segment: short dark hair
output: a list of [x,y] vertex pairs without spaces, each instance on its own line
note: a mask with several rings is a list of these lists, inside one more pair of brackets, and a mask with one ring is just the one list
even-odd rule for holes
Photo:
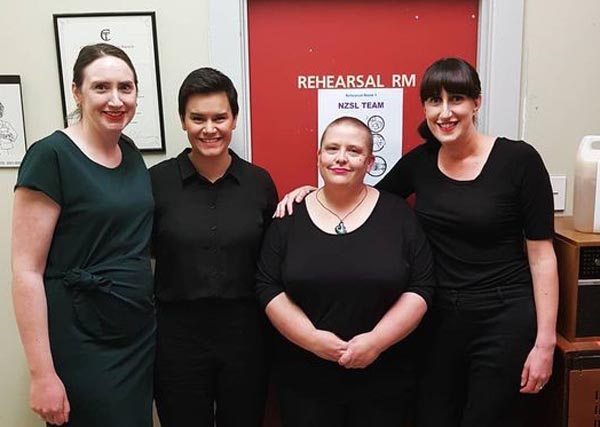
[[331,128],[339,125],[346,124],[353,126],[363,131],[366,135],[367,147],[370,155],[373,151],[373,136],[371,131],[369,127],[362,121],[354,117],[346,116],[341,117],[337,118],[327,125],[323,133],[318,147],[322,147],[325,137],[327,133]]
[[138,77],[134,66],[128,55],[121,49],[113,45],[105,43],[99,43],[97,44],[84,46],[80,51],[73,67],[73,82],[77,88],[81,88],[84,78],[84,71],[86,67],[96,60],[104,56],[112,56],[122,60],[126,63],[133,73],[135,86],[138,87]]
[[239,112],[238,97],[237,92],[230,78],[218,70],[208,67],[204,67],[192,71],[184,80],[179,90],[178,101],[178,107],[180,118],[184,118],[188,99],[192,96],[198,94],[211,94],[223,92],[226,94],[233,116],[236,118]]
[[[440,96],[443,90],[449,93],[464,95],[473,99],[477,99],[481,94],[481,84],[479,76],[475,68],[466,61],[460,58],[452,57],[446,57],[436,61],[427,68],[422,79],[420,87],[420,98],[423,105],[429,98]],[[423,120],[418,127],[418,132],[423,139],[430,140],[436,140],[428,126],[426,120]]]

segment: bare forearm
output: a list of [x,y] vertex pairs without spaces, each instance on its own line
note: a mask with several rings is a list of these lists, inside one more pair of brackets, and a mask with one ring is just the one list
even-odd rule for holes
[[317,329],[315,327],[310,320],[299,307],[290,300],[285,293],[281,293],[270,302],[266,308],[266,312],[272,323],[288,340],[323,359],[334,362],[338,362],[343,353],[348,348],[348,343],[344,341],[331,332]]
[[47,316],[47,304],[41,275],[31,272],[23,273],[17,272],[13,274],[13,285],[12,290],[14,307],[17,324],[28,364],[31,376],[43,376],[55,373],[49,342]]
[[61,209],[57,203],[41,192],[19,187],[15,192],[15,197],[13,209],[12,246],[12,266],[13,278],[12,287],[14,306],[17,323],[31,374],[32,376],[50,374],[55,373],[51,355],[48,333],[47,312],[47,303],[44,289],[43,276],[46,266],[46,262],[54,231]]
[[537,274],[532,271],[533,281],[534,298],[536,307],[537,330],[536,345],[549,345],[554,346],[556,342],[556,328],[558,304],[558,280],[555,273],[541,272]]
[[266,313],[272,323],[283,336],[295,344],[305,349],[310,351],[313,342],[316,329],[312,323],[301,309],[293,302],[289,298],[285,293],[281,293],[270,301],[266,308]]
[[[530,265],[532,277],[534,297],[536,309],[537,330],[536,345],[550,346],[554,346],[556,342],[556,326],[558,306],[558,279],[556,258],[550,242],[542,246],[543,250],[530,251]],[[531,246],[528,241],[528,248]]]
[[374,341],[381,352],[408,336],[419,324],[427,310],[427,305],[424,299],[416,293],[408,292],[403,294],[387,312],[371,332],[375,340]]

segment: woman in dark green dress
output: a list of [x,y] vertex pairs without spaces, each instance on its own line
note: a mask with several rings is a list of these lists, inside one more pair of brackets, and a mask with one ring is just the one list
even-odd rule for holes
[[142,158],[132,142],[120,133],[135,115],[137,94],[137,77],[131,61],[122,50],[106,44],[83,47],[75,64],[72,88],[81,116],[78,122],[39,141],[30,148],[20,168],[15,193],[12,252],[14,307],[31,377],[30,406],[49,424],[76,427],[151,427],[152,385],[155,333],[152,279],[149,258],[149,240],[151,235],[153,202],[149,177]]

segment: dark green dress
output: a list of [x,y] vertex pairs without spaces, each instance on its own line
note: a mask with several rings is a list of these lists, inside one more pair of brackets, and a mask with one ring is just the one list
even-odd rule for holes
[[65,386],[71,406],[69,427],[151,427],[151,416],[155,328],[153,293],[153,279],[150,266],[149,249],[153,210],[153,201],[149,176],[140,153],[124,138],[118,142],[123,155],[121,165],[111,170],[92,161],[62,132],[58,131],[36,143],[28,151],[20,168],[16,186],[41,191],[59,204],[61,209],[48,255],[44,281],[47,300],[50,344],[56,370]]

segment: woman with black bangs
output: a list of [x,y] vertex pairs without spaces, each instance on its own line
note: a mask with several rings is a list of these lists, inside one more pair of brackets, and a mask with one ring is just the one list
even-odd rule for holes
[[[423,368],[417,417],[418,427],[442,426],[481,427],[518,425],[519,393],[538,393],[548,381],[552,368],[558,295],[556,260],[552,244],[553,231],[553,201],[549,177],[539,154],[527,143],[482,134],[476,128],[475,119],[481,104],[481,85],[476,70],[463,59],[443,58],[432,64],[425,72],[420,89],[425,118],[418,131],[426,142],[405,155],[376,187],[406,197],[412,194],[416,196],[415,211],[434,251],[438,290],[424,334],[428,346]],[[278,214],[305,195],[308,188],[304,187],[290,194],[279,204]]]

